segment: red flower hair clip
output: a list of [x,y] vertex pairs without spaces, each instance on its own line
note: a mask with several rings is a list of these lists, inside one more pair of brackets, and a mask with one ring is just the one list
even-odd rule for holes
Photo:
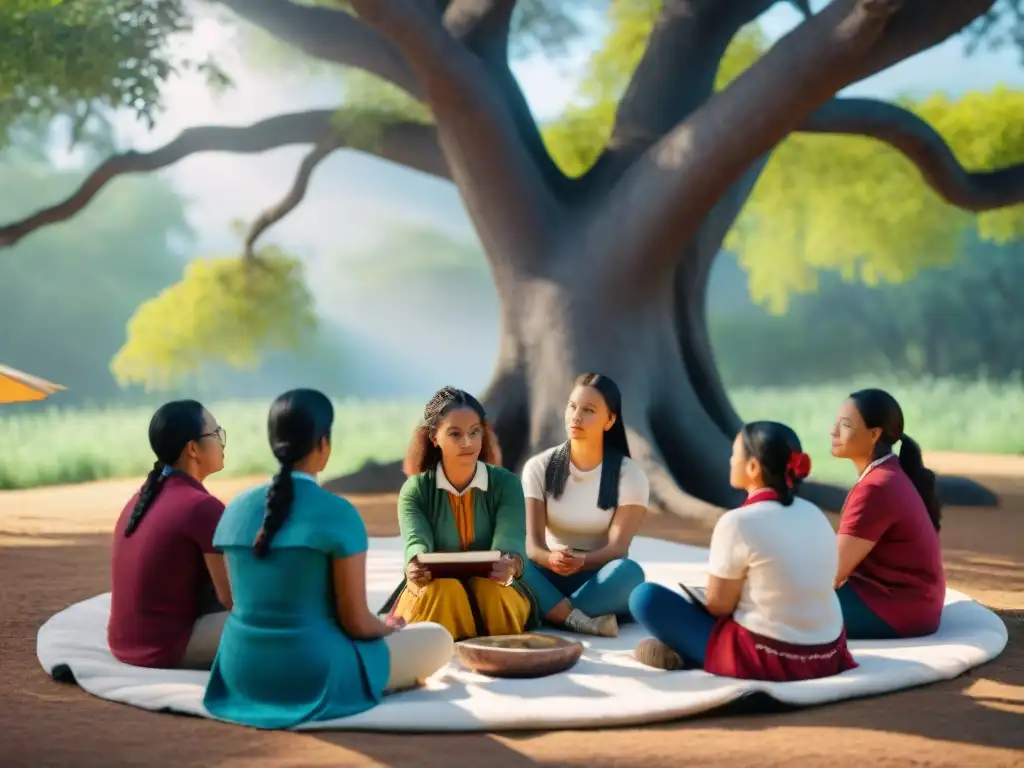
[[808,454],[798,451],[794,451],[791,455],[787,463],[787,486],[792,487],[794,483],[794,479],[798,480],[802,480],[809,476],[811,469],[811,460]]

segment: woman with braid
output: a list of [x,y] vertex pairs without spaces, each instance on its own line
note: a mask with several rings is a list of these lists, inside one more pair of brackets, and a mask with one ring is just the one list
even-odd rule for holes
[[135,666],[162,668],[186,667],[208,669],[213,660],[232,597],[222,556],[213,546],[213,536],[225,506],[202,486],[207,477],[223,469],[225,432],[199,402],[188,400],[166,403],[155,412],[149,426],[149,442],[157,460],[139,492],[127,503],[115,526],[112,550],[112,594],[107,643],[116,659]]
[[628,596],[645,579],[641,566],[627,557],[629,547],[646,511],[650,485],[641,467],[631,460],[621,410],[621,393],[610,377],[588,372],[577,378],[564,414],[569,441],[530,458],[523,468],[522,481],[527,501],[527,546],[531,563],[526,576],[527,585],[536,595],[546,621],[574,632],[602,636],[618,636],[618,619],[629,620]]
[[448,631],[432,623],[406,628],[401,621],[377,619],[367,605],[366,568],[368,537],[363,522],[353,504],[320,488],[316,478],[330,459],[333,407],[325,394],[302,388],[282,394],[271,406],[268,423],[270,447],[281,467],[271,482],[240,494],[227,506],[213,542],[224,551],[235,598],[235,606],[226,624],[204,697],[204,705],[214,717],[260,728],[289,728],[305,722],[329,720],[353,715],[378,705],[385,693],[413,687],[448,663],[454,646]]
[[[432,621],[445,626],[456,640],[488,635],[519,634],[539,623],[531,593],[520,582],[524,567],[525,538],[524,501],[521,485],[516,475],[500,467],[498,446],[482,405],[470,393],[447,386],[436,393],[425,408],[422,424],[415,430],[403,465],[408,478],[400,493],[398,513],[406,566],[406,577],[382,609],[410,623]],[[497,550],[503,554],[487,578],[475,577],[464,580],[449,578],[434,579],[417,558],[423,553]]]

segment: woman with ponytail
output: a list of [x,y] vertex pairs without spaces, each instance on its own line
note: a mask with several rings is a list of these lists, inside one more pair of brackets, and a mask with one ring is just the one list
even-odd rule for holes
[[199,402],[187,400],[167,403],[155,412],[149,426],[149,442],[157,460],[139,491],[125,506],[116,524],[112,549],[112,595],[107,641],[113,655],[122,662],[138,666],[165,668],[180,667],[208,669],[216,652],[227,609],[231,608],[231,593],[222,556],[214,547],[213,535],[225,506],[202,486],[206,478],[224,468],[225,432]]
[[[525,514],[522,487],[516,475],[501,467],[497,441],[479,401],[466,391],[445,386],[427,402],[421,424],[414,431],[403,466],[408,478],[399,495],[398,515],[406,565],[405,578],[382,608],[412,625],[426,620],[442,624],[458,641],[479,636],[521,634],[539,622],[535,600],[521,580],[525,563]],[[487,577],[435,578],[420,560],[420,554],[493,551],[501,552]]]
[[637,588],[630,597],[630,608],[638,622],[654,636],[639,643],[634,656],[647,665],[668,670],[699,667],[712,674],[734,678],[784,682],[833,676],[856,666],[848,650],[841,609],[832,585],[838,561],[831,524],[819,507],[795,496],[801,482],[809,475],[811,464],[792,428],[776,422],[761,421],[745,425],[735,439],[730,464],[730,484],[748,494],[745,504],[722,515],[712,532],[706,591],[702,607],[662,585],[647,583]]
[[262,728],[290,728],[305,722],[329,720],[356,714],[376,706],[385,693],[415,686],[449,661],[453,648],[452,637],[441,627],[431,623],[405,629],[401,621],[380,621],[368,608],[366,583],[367,531],[354,505],[320,488],[316,477],[329,463],[334,412],[330,400],[317,390],[301,389],[283,393],[271,406],[268,422],[270,448],[280,467],[270,482],[237,495],[227,506],[213,542],[224,551],[236,604],[225,626],[203,701],[208,712],[221,719]]
[[629,620],[628,601],[631,591],[645,580],[642,568],[628,557],[629,547],[646,511],[650,485],[640,465],[631,460],[622,413],[622,397],[616,384],[606,376],[587,372],[576,379],[566,407],[565,422],[568,440],[529,459],[522,470],[522,482],[527,502],[527,547],[531,562],[526,573],[527,584],[536,595],[546,622],[573,632],[601,636],[617,636],[619,620]]
[[[842,404],[831,432],[833,456],[850,460],[858,471],[858,479],[843,505],[838,536],[839,563],[836,584],[849,636],[854,639],[889,639],[924,636],[934,633],[939,625],[946,589],[939,534],[941,510],[935,487],[936,476],[924,466],[920,447],[904,431],[904,417],[898,402],[888,393],[878,388],[856,391]],[[897,442],[900,446],[898,458],[892,451]]]

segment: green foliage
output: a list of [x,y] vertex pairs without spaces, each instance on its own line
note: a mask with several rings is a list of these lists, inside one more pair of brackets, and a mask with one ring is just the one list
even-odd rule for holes
[[711,278],[717,297],[711,304],[710,328],[716,359],[723,380],[733,386],[794,386],[872,374],[920,378],[983,378],[1010,382],[1024,375],[1024,318],[1018,310],[1020,294],[1024,293],[1024,260],[1021,246],[997,246],[975,241],[962,251],[952,265],[925,268],[910,280],[871,287],[859,282],[844,282],[839,274],[825,272],[815,293],[793,297],[784,316],[773,316],[745,300],[746,281],[729,255],[722,256]]
[[201,61],[175,55],[172,49],[176,37],[192,29],[190,12],[184,0],[22,0],[0,4],[0,131],[31,115],[47,120],[58,115],[69,117],[81,126],[96,111],[124,108],[151,123],[161,103],[160,88],[176,71],[194,70],[206,74],[214,84],[226,82],[226,76],[210,61]]
[[[158,402],[134,406],[63,408],[50,401],[0,410],[0,490],[143,476],[152,466],[152,454],[147,439],[147,425]],[[335,400],[334,448],[325,474],[330,477],[355,471],[368,460],[387,461],[403,454],[423,402]],[[269,476],[277,467],[267,442],[266,423],[270,397],[255,399],[213,400],[203,401],[229,433],[223,476]]]
[[128,339],[111,363],[111,370],[120,384],[140,384],[150,391],[171,389],[187,376],[199,374],[205,365],[223,362],[237,369],[255,369],[266,351],[298,348],[317,326],[312,297],[304,284],[302,264],[271,245],[256,254],[259,261],[249,264],[235,257],[195,260],[187,266],[183,279],[140,306],[128,324]]
[[333,115],[332,124],[347,146],[371,152],[376,150],[382,130],[389,125],[406,122],[430,123],[433,119],[426,106],[395,86],[361,71],[352,71],[347,76],[345,85],[346,95],[345,104]]
[[[728,236],[725,247],[737,253],[750,276],[752,297],[777,313],[785,310],[790,295],[816,290],[819,270],[837,271],[847,280],[859,279],[869,285],[906,280],[923,268],[951,264],[973,230],[988,240],[1007,243],[1024,236],[1024,205],[973,216],[942,201],[922,180],[918,169],[895,150],[867,138],[793,135],[777,148],[738,224]],[[987,94],[973,93],[954,101],[939,95],[907,106],[935,126],[967,169],[985,169],[1024,161],[1024,124],[1012,116],[1024,113],[1024,93],[1003,88]]]
[[[181,260],[170,244],[188,248],[192,237],[182,202],[167,182],[158,176],[129,176],[104,189],[90,206],[72,220],[39,230],[0,255],[0,361],[69,386],[63,400],[113,395],[118,390],[106,366],[123,341],[125,324],[140,303],[174,281],[181,268]],[[16,146],[0,155],[0,221],[16,220],[70,193],[81,181],[82,173],[57,170],[42,158],[46,133],[34,137],[20,136]]]

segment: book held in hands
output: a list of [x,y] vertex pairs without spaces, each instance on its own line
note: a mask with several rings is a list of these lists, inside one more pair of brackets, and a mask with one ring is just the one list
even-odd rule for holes
[[445,552],[423,553],[415,556],[419,563],[428,569],[433,579],[448,578],[463,579],[473,577],[487,578],[491,573],[494,563],[501,558],[501,552],[494,550],[489,551]]

